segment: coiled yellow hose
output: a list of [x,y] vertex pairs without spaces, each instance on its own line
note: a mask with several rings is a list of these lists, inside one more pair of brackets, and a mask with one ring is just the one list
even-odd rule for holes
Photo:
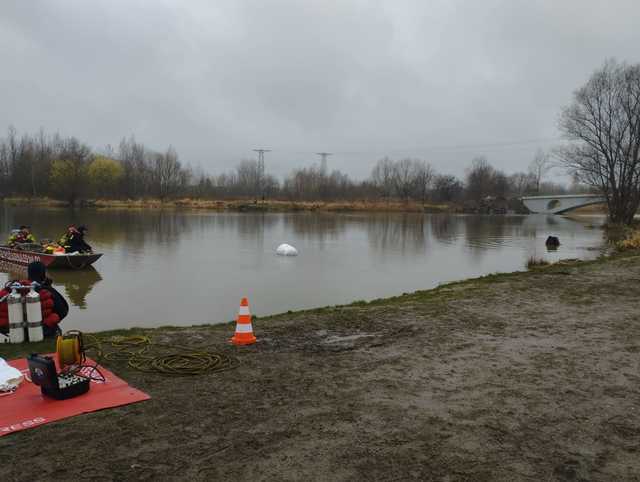
[[[126,361],[129,367],[147,373],[159,373],[167,375],[196,375],[227,370],[236,367],[238,363],[237,359],[218,353],[214,353],[204,349],[168,344],[161,344],[153,342],[151,338],[143,335],[123,336],[116,336],[105,338],[99,338],[93,335],[84,335],[87,341],[86,350],[95,350],[98,359],[110,361]],[[105,347],[110,347],[114,349],[105,353]]]

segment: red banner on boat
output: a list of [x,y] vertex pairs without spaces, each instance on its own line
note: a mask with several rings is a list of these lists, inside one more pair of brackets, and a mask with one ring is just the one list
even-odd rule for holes
[[[39,387],[25,379],[14,393],[0,397],[0,437],[18,431],[36,427],[43,424],[86,413],[129,404],[150,399],[149,395],[130,386],[123,380],[101,366],[98,366],[106,381],[92,381],[90,389],[87,393],[67,400],[55,400],[42,395]],[[8,361],[8,364],[16,368],[28,376],[29,372],[26,359]],[[93,360],[87,359],[87,364],[94,364]]]

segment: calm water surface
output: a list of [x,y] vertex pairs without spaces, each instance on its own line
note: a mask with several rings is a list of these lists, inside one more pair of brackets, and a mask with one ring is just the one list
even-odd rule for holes
[[[485,216],[409,214],[225,213],[170,211],[115,211],[6,208],[1,212],[0,225],[5,233],[18,224],[30,224],[36,237],[58,238],[69,223],[86,224],[90,227],[89,242],[104,255],[91,271],[51,271],[50,276],[72,306],[62,328],[90,331],[137,326],[182,325],[223,322],[235,318],[241,297],[248,295],[253,313],[261,315],[383,297],[434,287],[441,283],[491,273],[523,269],[531,255],[552,260],[563,258],[594,258],[600,253],[603,243],[601,230],[594,228],[605,220],[597,217],[571,219],[555,216]],[[284,242],[297,246],[299,257],[275,256],[275,247]],[[15,265],[3,265],[0,277],[3,281],[26,275]],[[544,241],[548,235],[558,235],[562,243],[557,252],[546,252]]]

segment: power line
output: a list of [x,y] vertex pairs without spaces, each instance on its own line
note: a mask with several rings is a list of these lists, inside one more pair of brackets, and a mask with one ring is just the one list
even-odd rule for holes
[[331,155],[332,155],[332,153],[326,152],[317,152],[316,154],[320,156],[321,158],[321,171],[322,175],[327,173],[327,157]]
[[253,149],[253,151],[258,153],[258,160],[257,187],[256,185],[257,192],[256,194],[264,197],[264,191],[263,193],[265,175],[265,171],[264,156],[265,152],[271,152],[271,149],[265,149],[261,148],[259,149]]
[[[520,147],[533,144],[556,142],[563,140],[563,138],[557,137],[552,138],[542,138],[523,140],[499,142],[471,144],[458,144],[423,146],[416,146],[411,148],[391,149],[386,149],[382,148],[377,152],[399,153],[408,152],[431,151],[461,151],[470,150],[493,149],[501,149],[513,147]],[[375,151],[345,151],[338,154],[367,154],[372,153]]]
[[[477,149],[477,150],[484,149],[491,150],[523,147],[533,144],[546,144],[561,141],[565,139],[561,137],[549,137],[547,138],[536,138],[510,141],[481,143],[473,144],[444,144],[436,145],[416,146],[409,148],[388,148],[382,147],[378,149],[343,151],[337,151],[329,154],[352,155],[365,155],[369,154],[378,155],[382,153],[407,153],[425,151],[461,151]],[[285,147],[278,148],[278,152],[301,155],[309,154],[309,151],[303,151],[291,150]],[[323,153],[316,153],[315,154],[320,155]]]

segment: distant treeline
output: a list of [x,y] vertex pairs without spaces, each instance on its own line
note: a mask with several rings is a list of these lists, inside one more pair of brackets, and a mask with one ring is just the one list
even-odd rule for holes
[[281,181],[271,174],[262,172],[256,160],[243,160],[231,171],[215,176],[182,164],[176,151],[170,146],[164,153],[151,150],[131,137],[122,139],[117,149],[109,148],[97,153],[76,138],[47,135],[42,129],[34,135],[20,135],[10,126],[6,137],[0,140],[0,196],[52,197],[74,203],[80,200],[101,198],[114,199],[158,198],[163,200],[181,197],[205,199],[280,199],[306,201],[393,199],[412,200],[420,202],[451,202],[480,201],[488,196],[506,198],[538,193],[557,194],[585,190],[579,186],[568,187],[543,181],[550,167],[549,157],[539,150],[527,171],[509,175],[492,167],[483,156],[473,159],[464,179],[436,172],[426,160],[382,158],[376,162],[368,179],[356,181],[338,170],[325,173],[318,165],[295,169]]

